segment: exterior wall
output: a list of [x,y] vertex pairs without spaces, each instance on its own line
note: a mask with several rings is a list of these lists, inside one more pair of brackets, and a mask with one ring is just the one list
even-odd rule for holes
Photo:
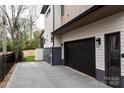
[[[62,18],[61,15],[61,6],[59,5],[55,5],[54,8],[54,23],[55,23],[53,26],[53,7],[51,4],[47,10],[46,10],[45,14],[44,18],[45,16],[45,31],[43,36],[45,40],[44,47],[44,59],[50,63],[52,63],[48,60],[51,59],[52,55],[52,50],[51,52],[52,47],[58,48],[54,50],[59,51],[59,48],[58,47],[62,48],[61,47],[61,36],[59,35],[55,35],[54,38],[54,45],[53,47],[53,42],[51,42],[51,34],[53,31],[53,27],[54,25],[54,30],[58,28],[62,25],[61,22],[62,21],[61,18]],[[65,10],[64,14],[66,15],[63,16],[64,20],[63,21],[64,23],[69,21],[80,14],[92,6],[72,6],[72,5],[70,6],[68,5],[64,7],[65,9],[63,10]],[[52,9],[50,11],[50,13],[47,17],[47,12],[50,10],[48,9]],[[69,14],[70,16],[67,15]]]
[[54,47],[61,47],[61,35],[54,35]]
[[[43,55],[43,60],[51,64],[52,64],[52,50],[53,42],[51,42],[51,34],[53,31],[53,7],[51,4],[46,11],[44,15],[45,23],[45,30],[43,35],[44,41]],[[50,12],[48,16],[47,17],[47,13],[49,10],[50,8]]]
[[124,88],[124,76],[121,76],[121,87]]
[[43,60],[43,49],[42,48],[38,48],[36,49],[35,50],[35,60],[39,61]]
[[[43,36],[45,40],[43,52],[43,59],[47,62],[53,65],[57,65],[62,64],[61,59],[61,46],[60,37],[57,35],[54,36],[54,45],[52,41],[51,43],[51,37],[53,30],[54,28],[54,30],[60,27],[61,25],[61,6],[59,5],[54,5],[54,8],[53,5],[50,5],[46,11],[45,14],[45,31],[43,35]],[[49,9],[51,9],[49,14],[47,17],[47,11],[48,13]],[[54,9],[54,12],[53,11]],[[54,14],[54,17],[53,15]]]
[[[53,25],[53,6],[52,5],[50,6],[49,7],[46,12],[45,15],[45,31],[43,36],[45,39],[44,49],[45,48],[52,47],[53,46],[53,42],[51,42],[51,34],[53,31],[53,27],[54,25],[54,29],[56,29],[60,27],[61,25],[61,6],[59,5],[55,5],[54,8],[54,23],[56,24]],[[60,37],[59,36],[55,36],[54,41],[55,39],[55,47],[61,46],[60,45]],[[50,15],[49,13],[48,17],[46,17],[47,13],[50,8],[51,8]]]
[[[55,23],[54,28],[55,30],[61,26],[61,5],[55,5],[54,8],[54,21]],[[61,47],[61,38],[60,40],[61,36],[59,35],[54,35],[54,47]]]
[[[64,60],[64,42],[69,41],[77,40],[85,38],[93,37],[97,38],[101,38],[101,43],[100,47],[96,47],[96,79],[100,81],[104,81],[105,71],[105,47],[104,43],[105,39],[104,36],[109,33],[120,32],[121,36],[121,54],[124,54],[124,12],[121,12],[112,16],[108,17],[98,21],[85,26],[70,32],[65,33],[61,35],[55,35],[54,40],[54,47],[53,44],[51,41],[51,33],[53,30],[53,6],[50,6],[47,10],[45,14],[45,29],[44,38],[46,38],[46,41],[44,45],[44,58],[47,62],[52,64],[52,61],[54,61],[53,64],[63,64],[62,60]],[[65,5],[64,8],[64,16],[61,17],[61,6],[57,5],[59,6],[54,6],[55,8],[54,15],[54,22],[55,20],[54,28],[57,29],[57,28],[71,20],[77,16],[91,7],[93,6],[73,6]],[[121,77],[122,79],[121,84],[124,88],[124,58],[121,58]],[[49,9],[50,7],[51,9],[50,13],[48,17],[46,17],[46,14]]]
[[52,64],[52,48],[44,48],[43,51],[43,57],[44,61],[45,61],[50,64]]
[[[124,54],[124,31],[122,31],[121,34],[121,54]],[[121,73],[123,77],[124,75],[124,58],[121,58],[121,70],[122,68]]]
[[61,59],[61,47],[54,47],[50,48],[44,48],[43,51],[43,57],[44,61],[48,62],[49,64],[56,65],[63,65],[64,63]]
[[64,65],[64,63],[61,59],[61,47],[54,47],[53,50],[53,65]]
[[66,23],[74,18],[88,9],[94,5],[64,5],[64,16],[62,16],[62,25]]
[[[124,12],[123,12],[116,14],[112,16],[106,18],[93,23],[88,25],[75,30],[70,32],[68,32],[62,35],[62,38],[61,39],[63,44],[65,41],[69,41],[76,40],[86,38],[93,37],[97,38],[101,38],[101,44],[99,48],[96,48],[96,69],[101,70],[98,72],[106,70],[105,69],[105,55],[104,50],[105,52],[104,45],[104,35],[109,33],[118,32],[118,30],[121,34],[121,54],[124,53]],[[124,76],[124,58],[121,58],[121,75]],[[62,46],[62,59],[64,59],[64,49]]]
[[54,5],[54,23],[55,21],[54,28],[55,30],[61,26],[61,5]]
[[[47,48],[52,47],[53,43],[52,41],[51,43],[51,32],[53,32],[53,7],[51,4],[46,11],[44,16],[45,20],[45,31],[43,36],[45,40],[44,47],[45,48]],[[50,8],[50,13],[47,17],[47,13]]]
[[101,82],[105,83],[105,71],[98,69],[96,69],[96,79]]

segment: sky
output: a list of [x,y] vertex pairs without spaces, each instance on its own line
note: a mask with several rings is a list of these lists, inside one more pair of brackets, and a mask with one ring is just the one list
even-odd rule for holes
[[[44,15],[42,14],[40,14],[42,7],[42,5],[35,5],[39,8],[38,9],[39,14],[38,12],[39,16],[39,17],[36,23],[37,23],[38,28],[43,29],[44,29]],[[28,17],[27,14],[29,11],[28,10],[24,10],[26,11],[20,16],[23,18]],[[11,16],[11,12],[10,9],[7,9],[7,10],[9,14],[9,16]],[[7,8],[10,8],[10,6],[7,6]]]
[[[39,14],[39,17],[37,21],[37,25],[40,29],[44,29],[44,15],[43,14]],[[40,9],[39,11],[40,13],[43,5],[38,6],[40,7]]]
[[37,26],[42,29],[44,29],[44,15],[42,14],[41,13],[37,21]]
[[[44,29],[44,15],[42,14],[40,14],[42,6],[42,5],[36,7],[39,7],[38,12],[39,12],[38,15],[39,17],[37,21],[36,22],[36,26],[40,29]],[[27,11],[26,9],[25,12],[20,16],[23,18],[27,18],[28,17],[27,13],[29,13],[28,9]],[[11,17],[11,12],[9,8],[11,7],[7,6],[7,11],[10,17]],[[8,36],[10,36],[9,33]]]
[[[42,7],[42,5],[37,5],[38,9],[39,14],[38,12],[39,16],[39,17],[36,23],[37,23],[37,27],[41,29],[44,29],[44,15],[42,14],[40,14]],[[26,13],[25,13],[26,15],[28,14]],[[24,16],[24,15],[23,14],[23,16]]]

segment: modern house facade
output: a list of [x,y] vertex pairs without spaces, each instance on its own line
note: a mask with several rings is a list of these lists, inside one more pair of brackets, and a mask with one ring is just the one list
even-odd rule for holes
[[65,65],[72,68],[84,73],[102,82],[114,87],[124,87],[124,6],[118,5],[119,6],[111,5],[77,5],[79,6],[71,5],[44,5],[42,9],[41,13],[45,15],[45,30],[43,35],[44,51],[44,60],[49,63],[53,65]]

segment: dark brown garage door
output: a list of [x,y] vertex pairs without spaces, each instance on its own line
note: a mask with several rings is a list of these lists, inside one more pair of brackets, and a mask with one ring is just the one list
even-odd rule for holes
[[66,65],[77,70],[82,72],[93,77],[95,77],[95,38],[91,38],[89,39],[79,40],[77,41],[67,42],[64,44],[65,46],[64,45],[65,49],[65,65]]

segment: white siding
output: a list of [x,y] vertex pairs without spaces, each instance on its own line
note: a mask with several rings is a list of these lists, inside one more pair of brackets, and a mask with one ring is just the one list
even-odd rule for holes
[[61,25],[61,5],[55,5],[54,8],[54,14],[55,18],[54,16],[55,25],[54,29],[56,29],[60,27]]
[[[44,48],[48,48],[53,46],[53,42],[51,42],[51,35],[53,34],[51,34],[53,31],[53,25],[55,30],[56,29],[60,27],[61,25],[61,6],[59,5],[54,5],[54,26],[53,23],[53,5],[50,5],[48,9],[46,10],[45,14],[44,18],[45,16],[45,31],[43,37],[44,35],[45,41]],[[55,36],[54,41],[55,39],[55,47],[60,47],[60,42],[61,44],[60,40],[60,37],[59,36]],[[51,9],[50,12],[51,13],[47,16],[46,16],[49,9]]]
[[[63,34],[61,38],[63,44],[65,41],[69,41],[81,39],[91,37],[97,37],[95,38],[100,37],[101,39],[101,46],[98,48],[96,48],[96,68],[98,69],[105,70],[105,60],[104,56],[105,58],[104,54],[105,56],[104,49],[104,35],[108,33],[116,32],[120,31],[121,33],[121,53],[124,53],[124,12],[123,12],[116,14],[112,16],[106,18],[93,23],[88,25],[75,30],[70,32],[68,32],[64,34]],[[121,58],[121,72],[123,73],[121,73],[124,77],[124,58]],[[62,53],[62,57],[64,60],[64,50]]]
[[103,70],[105,70],[104,67],[105,64],[103,63],[105,62],[104,57],[104,35],[100,34],[101,35],[97,35],[96,38],[101,38],[101,43],[100,47],[97,48],[96,46],[96,68]]
[[[54,27],[55,26],[54,28],[55,30],[61,26],[61,5],[55,5],[54,8],[55,12],[54,13],[55,18],[54,16],[55,23]],[[54,47],[61,47],[61,36],[59,35],[54,35]]]
[[[49,7],[46,12],[44,16],[45,18],[45,31],[43,37],[44,35],[45,41],[44,48],[52,47],[53,43],[51,41],[51,32],[53,32],[53,6],[52,5],[50,6]],[[49,9],[51,9],[50,12],[50,13],[47,17],[46,15]]]
[[[124,54],[124,31],[121,31],[121,54]],[[121,72],[122,76],[124,76],[124,58],[121,58],[121,67],[122,71]]]
[[61,35],[55,35],[54,38],[54,47],[61,47]]

